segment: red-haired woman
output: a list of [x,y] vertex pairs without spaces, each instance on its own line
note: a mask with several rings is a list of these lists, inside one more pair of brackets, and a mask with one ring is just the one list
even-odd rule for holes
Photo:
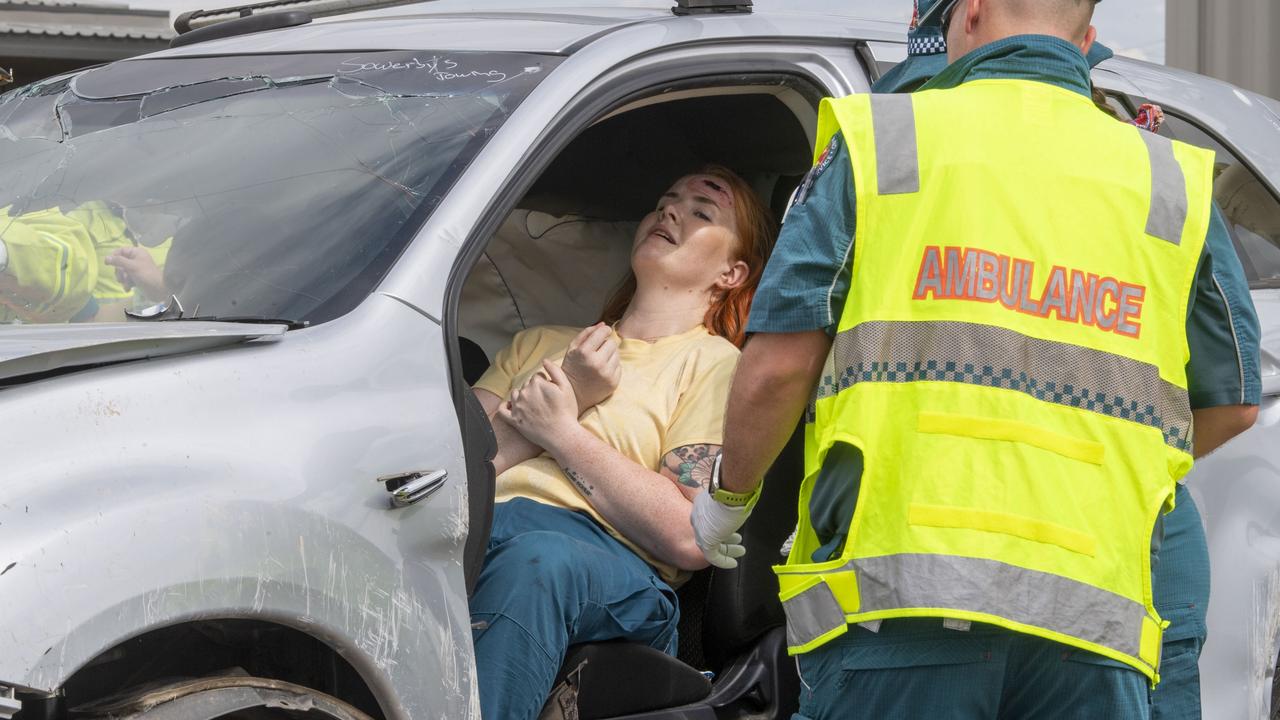
[[767,209],[742,179],[723,167],[709,167],[675,182],[638,226],[632,250],[632,275],[604,311],[602,322],[589,328],[537,327],[519,333],[474,387],[499,436],[497,502],[485,566],[470,604],[483,718],[535,718],[545,701],[569,644],[617,639],[644,643],[671,654],[675,652],[678,611],[673,588],[707,563],[694,541],[689,519],[692,499],[708,480],[712,459],[720,447],[724,407],[742,341],[750,302],[777,231]]

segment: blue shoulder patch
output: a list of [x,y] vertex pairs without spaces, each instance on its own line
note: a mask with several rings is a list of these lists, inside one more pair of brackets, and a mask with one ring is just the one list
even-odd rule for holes
[[814,184],[817,180],[830,166],[837,155],[842,143],[842,134],[838,132],[833,135],[827,147],[818,158],[815,164],[801,183],[793,197],[791,206],[805,203]]

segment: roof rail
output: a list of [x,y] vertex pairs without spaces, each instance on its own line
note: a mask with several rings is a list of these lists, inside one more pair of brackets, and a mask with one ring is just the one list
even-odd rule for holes
[[169,47],[174,48],[221,38],[230,37],[257,32],[301,25],[309,23],[313,20],[308,13],[295,10],[290,11],[261,13],[256,15],[251,14],[215,24],[203,26],[175,36],[170,40]]
[[[269,0],[264,2],[215,9],[190,11],[181,14],[174,20],[174,30],[181,35],[208,26],[258,14],[300,11],[313,18],[332,16],[372,9],[422,3],[431,0]],[[268,28],[246,29],[228,34],[234,35]]]
[[751,13],[753,9],[753,0],[676,0],[676,6],[672,8],[672,12],[677,15],[710,14],[741,13]]

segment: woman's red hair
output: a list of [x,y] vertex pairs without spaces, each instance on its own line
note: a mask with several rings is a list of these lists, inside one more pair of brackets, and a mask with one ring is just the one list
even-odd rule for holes
[[[743,261],[748,267],[748,276],[741,285],[723,292],[713,299],[702,324],[712,333],[725,338],[740,347],[745,343],[748,314],[752,300],[777,235],[777,223],[768,207],[742,178],[726,167],[712,164],[702,167],[693,174],[712,176],[727,183],[734,197],[737,243],[735,260]],[[600,320],[611,325],[621,320],[636,291],[636,277],[630,273],[623,284],[606,305]]]

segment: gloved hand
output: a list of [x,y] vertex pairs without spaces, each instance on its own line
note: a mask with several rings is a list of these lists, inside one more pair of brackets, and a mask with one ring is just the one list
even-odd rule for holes
[[709,492],[704,491],[695,496],[691,517],[695,539],[704,556],[712,566],[730,570],[738,565],[737,558],[743,557],[746,551],[738,531],[750,515],[752,505],[737,507],[727,506],[713,499]]

